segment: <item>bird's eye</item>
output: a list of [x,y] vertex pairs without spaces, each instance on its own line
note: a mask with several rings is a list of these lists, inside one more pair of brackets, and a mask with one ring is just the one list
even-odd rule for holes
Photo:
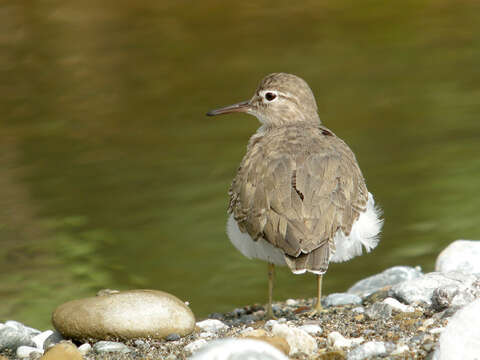
[[269,101],[273,101],[276,97],[277,95],[276,94],[271,92],[267,92],[265,95],[265,98]]

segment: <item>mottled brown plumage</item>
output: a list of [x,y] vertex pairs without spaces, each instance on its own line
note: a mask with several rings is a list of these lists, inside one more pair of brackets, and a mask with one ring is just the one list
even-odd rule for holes
[[368,194],[364,180],[353,153],[344,142],[327,129],[319,125],[298,124],[269,129],[251,138],[247,150],[231,186],[229,212],[233,213],[241,231],[246,232],[255,240],[262,238],[284,251],[288,266],[294,271],[309,270],[322,273],[327,270],[330,254],[335,248],[333,240],[335,234],[340,228],[347,236],[361,211],[365,211]]

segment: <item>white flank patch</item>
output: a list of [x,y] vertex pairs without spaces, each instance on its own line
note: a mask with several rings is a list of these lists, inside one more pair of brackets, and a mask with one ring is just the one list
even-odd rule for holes
[[349,260],[356,256],[362,255],[362,246],[365,247],[366,252],[370,252],[379,242],[379,234],[383,225],[383,219],[380,218],[381,214],[381,210],[375,207],[374,199],[371,193],[369,192],[366,211],[360,214],[358,220],[354,222],[349,236],[345,236],[342,230],[339,230],[334,237],[335,247],[336,248],[335,253],[331,256],[330,261],[335,262],[341,262]]
[[[376,208],[372,194],[369,193],[366,211],[360,214],[358,220],[354,222],[351,232],[349,236],[345,236],[343,231],[339,230],[334,237],[336,252],[331,256],[330,261],[335,262],[341,262],[349,260],[354,257],[362,254],[362,246],[365,247],[366,252],[370,252],[379,242],[379,234],[383,225],[383,221],[380,217],[381,213],[380,209]],[[227,222],[227,233],[229,238],[232,243],[242,254],[248,258],[260,259],[281,266],[286,266],[283,251],[263,239],[259,239],[255,241],[246,233],[241,232],[233,215],[230,215]],[[295,274],[301,274],[307,271],[305,270],[294,271]]]
[[235,247],[245,256],[250,259],[254,258],[263,260],[275,264],[275,265],[286,266],[283,250],[275,247],[264,239],[259,239],[255,241],[246,233],[241,232],[233,215],[230,215],[227,224],[227,233],[230,240]]

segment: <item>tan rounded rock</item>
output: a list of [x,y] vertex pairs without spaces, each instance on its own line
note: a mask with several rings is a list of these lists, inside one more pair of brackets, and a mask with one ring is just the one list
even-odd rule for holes
[[82,339],[123,339],[146,338],[160,339],[172,333],[176,333],[183,336],[193,332],[195,325],[195,318],[191,310],[178,298],[165,292],[153,290],[131,290],[115,293],[111,293],[101,296],[70,301],[59,306],[54,312],[52,318],[53,325],[65,338]]
[[39,360],[84,360],[81,354],[75,345],[71,343],[65,342],[57,344],[49,349]]

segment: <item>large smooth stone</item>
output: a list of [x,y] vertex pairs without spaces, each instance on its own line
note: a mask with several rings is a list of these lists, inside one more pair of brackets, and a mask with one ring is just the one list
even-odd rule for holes
[[396,266],[387,269],[380,273],[371,276],[361,280],[348,289],[348,293],[357,295],[364,298],[384,287],[394,285],[423,276],[421,269],[408,266]]
[[447,273],[434,272],[428,273],[421,277],[400,283],[392,287],[388,294],[406,304],[424,304],[431,306],[433,302],[433,296],[437,289],[445,289],[445,287],[452,287],[456,289],[456,291],[466,291],[469,289],[474,289],[478,280],[480,280],[480,276],[469,274],[465,274],[461,272],[451,272]]
[[459,311],[450,319],[448,324],[440,337],[439,346],[435,352],[433,360],[455,360],[459,359],[466,360],[474,360],[480,358],[480,299],[478,299],[468,305]]
[[458,240],[453,242],[442,251],[437,258],[435,268],[435,270],[441,272],[460,271],[466,273],[480,273],[480,241],[462,240]]
[[189,334],[195,329],[195,318],[191,310],[178,298],[165,292],[153,290],[133,290],[70,301],[59,306],[54,312],[52,318],[53,325],[64,337],[82,340],[91,338],[96,339],[124,339],[147,338],[160,339],[172,333],[177,333],[182,336]]
[[239,360],[243,359],[254,360],[288,360],[288,358],[279,350],[271,345],[259,340],[245,339],[224,339],[213,341],[204,346],[197,352],[188,359],[193,360]]

